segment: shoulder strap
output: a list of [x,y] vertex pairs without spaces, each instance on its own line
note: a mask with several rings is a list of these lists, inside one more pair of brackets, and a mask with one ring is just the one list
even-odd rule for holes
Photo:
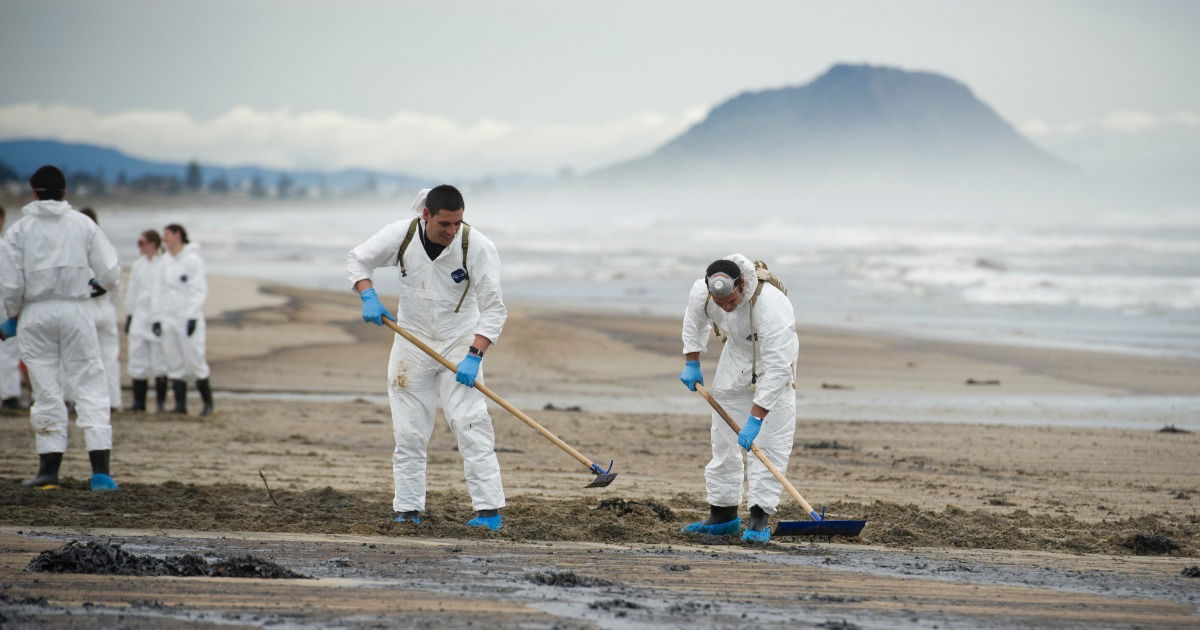
[[416,217],[411,222],[405,237],[400,245],[397,256],[397,263],[400,268],[403,277],[407,276],[404,261],[404,253],[415,235],[420,223],[420,217]]
[[706,295],[706,301],[704,307],[705,316],[710,319],[711,329],[713,334],[723,343],[727,340],[725,336],[717,325],[715,321],[712,320],[708,313],[708,306],[712,299],[711,294]]
[[466,274],[466,285],[454,312],[458,313],[464,301],[471,284],[471,276],[467,267],[467,262],[469,243],[469,237],[471,226],[464,221],[462,231],[462,251],[463,269]]

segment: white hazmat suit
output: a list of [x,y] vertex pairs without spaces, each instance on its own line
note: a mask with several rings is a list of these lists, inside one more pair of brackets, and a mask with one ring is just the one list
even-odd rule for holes
[[[111,408],[115,409],[121,406],[121,390],[119,366],[119,338],[117,330],[117,313],[112,291],[102,295],[88,300],[87,304],[92,313],[95,324],[100,352],[105,371],[105,379],[109,394]],[[74,390],[69,381],[64,381],[64,398],[69,401],[74,401]]]
[[131,321],[127,335],[128,348],[127,371],[131,379],[146,380],[167,374],[163,356],[161,339],[153,334],[152,327],[158,310],[156,306],[163,290],[162,279],[163,255],[159,254],[152,259],[139,255],[132,265],[125,300],[125,310]]
[[[394,494],[393,509],[398,512],[424,511],[425,502],[427,446],[439,402],[458,443],[474,511],[499,509],[506,505],[492,427],[484,396],[477,390],[458,383],[450,371],[409,342],[396,335],[391,350],[388,369],[388,388],[395,442],[393,458]],[[496,342],[508,315],[501,294],[499,257],[493,242],[477,230],[471,229],[464,266],[461,228],[452,242],[432,261],[415,234],[404,254],[405,275],[400,278],[401,295],[395,312],[398,323],[451,361],[465,357],[476,333]],[[390,224],[347,254],[347,271],[351,284],[370,278],[373,268],[398,265],[398,252],[410,226],[411,218]],[[470,278],[469,288],[464,285],[464,269]],[[426,224],[421,220],[418,229],[423,235]],[[477,378],[483,383],[482,367]]]
[[[714,397],[739,424],[744,423],[754,403],[769,411],[754,443],[782,471],[786,471],[793,443],[796,409],[795,368],[798,352],[794,310],[788,298],[774,286],[765,283],[751,310],[751,301],[758,284],[753,263],[740,253],[724,257],[738,264],[744,282],[742,300],[731,313],[709,301],[708,287],[703,277],[691,289],[683,321],[682,336],[684,354],[705,351],[714,322],[726,338],[710,390]],[[708,504],[721,507],[740,506],[743,498],[743,449],[737,444],[737,435],[714,410],[711,428],[712,458],[705,468]],[[782,486],[756,457],[749,457],[747,505],[759,505],[767,514],[774,514],[779,503]]]
[[31,380],[34,402],[31,413],[38,454],[66,452],[68,420],[59,370],[74,389],[78,424],[83,430],[87,451],[111,450],[110,399],[91,306],[89,281],[93,279],[110,292],[118,283],[120,270],[116,251],[93,221],[63,201],[40,200],[25,206],[22,216],[5,235],[9,270],[0,274],[0,289],[8,316],[20,314],[17,341]]
[[[203,305],[207,295],[205,266],[196,243],[184,244],[177,256],[168,252],[162,254],[161,283],[162,288],[156,322],[161,322],[162,334],[162,349],[170,378],[176,380],[201,380],[209,378],[210,370],[205,358],[206,325],[203,313]],[[190,337],[187,332],[188,320],[195,320],[195,328]]]

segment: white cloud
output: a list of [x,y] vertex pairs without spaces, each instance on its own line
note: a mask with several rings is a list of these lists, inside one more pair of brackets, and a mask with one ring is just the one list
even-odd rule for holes
[[427,174],[474,175],[523,171],[550,173],[565,165],[584,171],[648,152],[704,117],[705,108],[693,108],[672,115],[647,111],[611,121],[591,124],[547,123],[482,119],[468,124],[438,115],[400,111],[384,119],[361,118],[325,110],[294,112],[286,108],[266,112],[238,106],[211,120],[200,121],[183,112],[136,110],[107,114],[61,105],[22,104],[0,107],[0,138],[39,138],[113,146],[143,158],[168,161],[196,160],[223,165],[257,164],[268,167],[334,169],[357,167]]
[[1156,114],[1140,111],[1119,110],[1111,112],[1100,119],[1059,123],[1053,123],[1040,119],[1031,119],[1021,124],[1019,129],[1028,136],[1038,138],[1057,136],[1065,136],[1095,132],[1109,132],[1125,134],[1135,134],[1172,128],[1185,129],[1200,127],[1200,112],[1186,110],[1165,114]]

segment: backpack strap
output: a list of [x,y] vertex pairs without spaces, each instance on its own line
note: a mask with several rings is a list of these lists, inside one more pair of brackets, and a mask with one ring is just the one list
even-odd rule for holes
[[467,260],[469,244],[469,237],[471,226],[464,221],[462,229],[462,251],[463,269],[466,274],[466,285],[454,312],[457,314],[461,308],[471,284],[471,277],[467,265]]
[[420,223],[420,217],[416,217],[411,222],[405,237],[402,242],[398,250],[397,257],[397,263],[400,268],[403,277],[407,276],[404,261],[404,253],[415,235]]

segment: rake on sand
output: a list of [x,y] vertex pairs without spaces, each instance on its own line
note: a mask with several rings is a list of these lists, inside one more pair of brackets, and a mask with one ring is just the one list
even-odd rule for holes
[[[810,516],[812,521],[779,521],[773,533],[777,536],[843,536],[850,537],[857,536],[867,524],[867,520],[827,520],[812,507],[774,464],[764,455],[756,444],[751,444],[751,451],[768,469]],[[739,433],[741,428],[728,414],[703,385],[695,384],[696,390],[724,420],[735,433]]]

